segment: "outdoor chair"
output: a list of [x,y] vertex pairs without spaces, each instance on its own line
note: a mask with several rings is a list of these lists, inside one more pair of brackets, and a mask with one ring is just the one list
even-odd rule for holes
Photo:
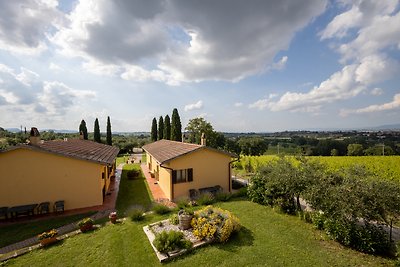
[[49,209],[50,203],[51,202],[44,202],[40,203],[37,209],[38,213],[39,214],[43,214],[51,212],[50,211],[50,207]]
[[0,217],[5,217],[3,218],[8,219],[8,207],[0,207]]
[[54,204],[54,212],[64,212],[64,201],[62,200],[58,200],[60,201],[56,201]]

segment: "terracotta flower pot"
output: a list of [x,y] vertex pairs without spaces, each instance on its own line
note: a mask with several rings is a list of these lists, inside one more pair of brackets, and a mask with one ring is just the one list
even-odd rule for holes
[[115,224],[117,220],[117,216],[116,212],[111,212],[109,216],[110,222],[114,224]]
[[40,240],[40,244],[44,247],[45,246],[47,246],[53,243],[57,242],[57,240],[56,236],[52,237],[43,239]]
[[93,229],[93,225],[92,223],[89,223],[85,224],[81,226],[80,227],[81,232],[85,232],[89,231]]

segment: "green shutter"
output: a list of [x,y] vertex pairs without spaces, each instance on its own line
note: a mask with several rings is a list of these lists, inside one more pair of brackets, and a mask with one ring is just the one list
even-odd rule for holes
[[188,170],[188,182],[194,181],[193,180],[193,170],[194,169],[190,168]]
[[172,183],[175,184],[176,184],[177,171],[176,170],[172,170]]

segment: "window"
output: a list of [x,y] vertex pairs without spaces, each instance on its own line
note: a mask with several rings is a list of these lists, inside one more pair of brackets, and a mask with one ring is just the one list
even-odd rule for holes
[[175,170],[172,171],[172,180],[173,184],[180,183],[189,182],[193,181],[193,169],[191,168],[187,169]]

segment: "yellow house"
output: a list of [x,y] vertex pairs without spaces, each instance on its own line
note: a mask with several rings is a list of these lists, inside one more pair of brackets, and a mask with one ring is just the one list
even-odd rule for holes
[[119,151],[118,148],[86,140],[70,139],[47,141],[41,141],[39,133],[35,127],[31,131],[30,143],[18,145],[6,150],[0,151],[0,207],[9,207],[49,202],[51,208],[55,201],[63,200],[65,210],[102,205],[105,196],[109,190],[110,180],[115,171],[115,159]]
[[[153,143],[143,146],[143,148],[147,155],[147,165],[152,175],[157,180],[160,187],[169,200],[174,200],[184,197],[192,197],[204,192],[214,192],[218,191],[231,192],[231,167],[232,159],[235,155],[227,152],[211,148],[207,146],[166,140],[160,140]],[[206,141],[202,140],[202,145]]]

